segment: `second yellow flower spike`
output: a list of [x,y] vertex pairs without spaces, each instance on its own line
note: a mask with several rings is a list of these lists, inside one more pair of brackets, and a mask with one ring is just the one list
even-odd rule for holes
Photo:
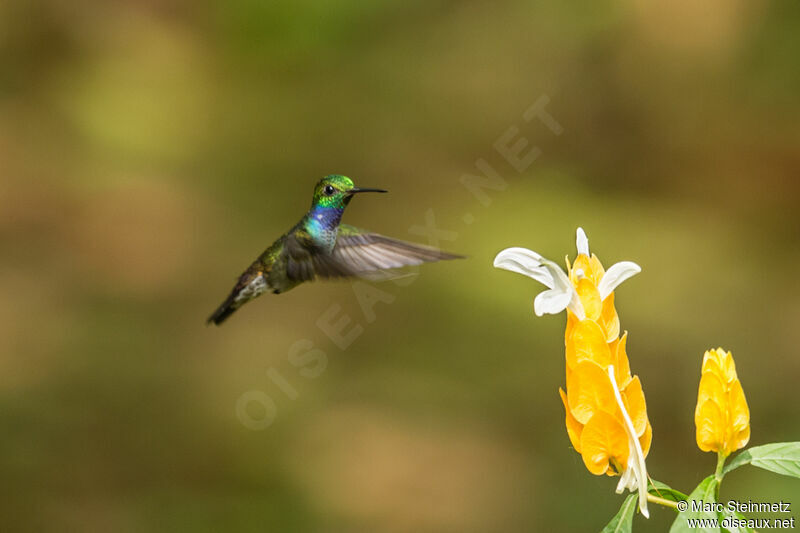
[[727,456],[746,445],[750,437],[750,423],[749,410],[743,390],[738,378],[732,354],[721,349],[705,351],[702,366],[702,371],[695,414],[696,434],[697,446],[704,451],[715,451]]

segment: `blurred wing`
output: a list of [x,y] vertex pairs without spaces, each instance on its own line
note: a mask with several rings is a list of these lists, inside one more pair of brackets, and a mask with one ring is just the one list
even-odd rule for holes
[[289,246],[289,260],[286,273],[293,279],[300,281],[309,281],[315,277],[326,278],[340,278],[360,276],[370,273],[430,262],[463,258],[463,256],[447,253],[436,249],[394,239],[377,234],[362,231],[351,226],[341,225],[334,250],[329,254],[318,253],[313,255],[306,250],[293,254],[291,250],[295,246]]
[[288,233],[285,244],[284,253],[286,260],[286,275],[290,280],[300,282],[313,280],[315,276],[313,256],[321,252],[312,253],[314,246],[313,242],[308,234],[302,231],[297,231]]

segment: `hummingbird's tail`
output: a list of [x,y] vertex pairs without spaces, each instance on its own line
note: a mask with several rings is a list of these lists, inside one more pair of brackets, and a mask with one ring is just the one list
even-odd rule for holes
[[221,324],[232,314],[238,309],[248,302],[266,291],[270,288],[268,283],[257,263],[241,275],[237,283],[229,295],[225,300],[208,319],[207,323]]
[[207,320],[207,324],[221,325],[225,320],[237,310],[241,306],[236,304],[235,299],[236,294],[233,293],[221,304]]

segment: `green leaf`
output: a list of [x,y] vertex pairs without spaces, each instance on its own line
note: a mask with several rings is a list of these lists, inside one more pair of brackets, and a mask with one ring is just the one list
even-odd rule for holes
[[800,442],[786,442],[784,443],[774,443],[751,448],[737,455],[725,469],[725,474],[747,463],[760,468],[780,474],[800,478]]
[[[686,511],[680,512],[670,529],[670,533],[717,533],[720,531],[719,527],[703,526],[695,524],[690,529],[688,520],[718,519],[718,514],[714,511],[707,508],[708,504],[715,503],[715,494],[718,485],[714,475],[704,479],[686,499],[688,506]],[[693,506],[692,501],[697,502]]]
[[638,498],[638,494],[630,494],[624,501],[618,512],[600,533],[616,533],[631,532],[632,528],[632,519],[636,509]]
[[728,533],[753,533],[753,529],[748,527],[745,525],[734,526],[730,524],[725,524],[724,519],[731,519],[735,518],[739,520],[747,520],[744,516],[738,512],[729,510],[726,505],[719,514],[719,518],[722,531]]
[[673,489],[664,483],[651,479],[648,488],[648,492],[653,495],[659,497],[675,502],[687,500],[688,496],[680,491]]

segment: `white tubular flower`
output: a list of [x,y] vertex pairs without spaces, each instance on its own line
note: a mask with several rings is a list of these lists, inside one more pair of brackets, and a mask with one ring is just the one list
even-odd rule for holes
[[585,315],[581,303],[573,286],[565,272],[555,263],[528,249],[517,247],[502,250],[494,260],[494,267],[518,273],[531,278],[543,284],[549,289],[537,295],[534,301],[534,309],[537,316],[545,314],[557,314],[568,308],[577,316],[582,319]]

